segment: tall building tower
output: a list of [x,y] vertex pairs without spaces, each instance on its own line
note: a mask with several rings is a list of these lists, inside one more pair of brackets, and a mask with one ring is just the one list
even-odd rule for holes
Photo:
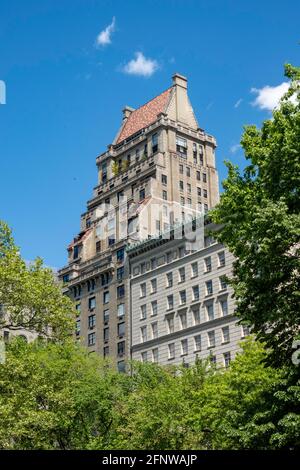
[[[68,265],[60,270],[59,277],[64,283],[64,290],[75,301],[78,314],[76,334],[89,349],[103,356],[110,356],[117,364],[120,371],[124,369],[129,352],[129,277],[126,269],[125,248],[131,243],[166,229],[184,217],[186,211],[206,211],[218,202],[218,177],[215,165],[216,140],[199,127],[187,94],[187,78],[175,73],[172,86],[136,110],[126,106],[123,111],[123,120],[115,139],[105,152],[97,157],[98,184],[94,189],[93,196],[87,203],[87,210],[81,217],[80,232],[68,247]],[[149,207],[154,202],[153,208],[147,211],[142,223],[141,214],[145,207]]]

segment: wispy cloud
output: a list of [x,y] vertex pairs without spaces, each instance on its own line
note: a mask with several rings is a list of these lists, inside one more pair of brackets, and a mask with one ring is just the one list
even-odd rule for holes
[[234,105],[234,108],[238,108],[242,102],[244,100],[241,98],[239,99],[238,99]]
[[231,154],[235,154],[237,151],[241,149],[241,145],[239,144],[233,144],[230,148],[230,152]]
[[132,75],[136,75],[140,76],[149,77],[158,69],[158,64],[156,60],[145,57],[142,52],[135,52],[135,59],[130,60],[123,68],[123,72]]
[[111,36],[112,34],[115,30],[115,17],[113,17],[111,24],[110,24],[103,30],[99,33],[96,39],[96,46],[105,46],[111,43]]
[[279,85],[273,87],[268,85],[260,89],[254,88],[251,89],[251,92],[257,95],[253,103],[252,104],[260,109],[265,110],[271,111],[278,106],[279,102],[282,97],[288,90],[289,86],[289,82],[284,82]]

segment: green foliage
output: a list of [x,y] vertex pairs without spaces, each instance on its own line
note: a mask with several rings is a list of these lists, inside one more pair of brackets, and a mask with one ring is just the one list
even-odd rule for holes
[[[225,190],[221,197],[220,203],[212,213],[213,220],[223,226],[216,238],[228,247],[237,259],[234,265],[232,283],[237,303],[237,314],[245,324],[253,325],[253,331],[273,352],[269,358],[278,366],[291,363],[293,340],[299,335],[300,313],[300,284],[299,280],[300,266],[299,250],[300,220],[299,210],[300,166],[300,106],[299,102],[300,90],[299,80],[300,74],[299,69],[288,65],[285,73],[291,80],[291,88],[282,101],[281,106],[273,112],[273,118],[264,122],[261,129],[251,126],[246,127],[241,142],[249,163],[242,173],[232,163],[227,163],[228,176],[223,185]],[[291,95],[296,96],[295,103],[290,101]]]
[[52,338],[61,339],[69,335],[74,330],[74,308],[72,302],[67,297],[62,294],[60,286],[55,280],[51,269],[44,267],[42,260],[38,258],[28,266],[22,258],[18,249],[15,245],[10,231],[7,225],[0,221],[0,304],[4,305],[6,313],[0,320],[0,326],[9,328],[13,330],[24,328],[35,331],[43,335],[51,336]]

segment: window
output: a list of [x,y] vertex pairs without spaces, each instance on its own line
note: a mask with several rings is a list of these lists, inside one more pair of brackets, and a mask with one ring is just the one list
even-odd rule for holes
[[220,267],[224,267],[225,265],[225,252],[223,251],[218,253],[218,266]]
[[152,279],[150,282],[151,288],[151,294],[156,293],[157,291],[157,281],[156,279]]
[[167,329],[169,334],[173,333],[174,331],[174,315],[170,316],[168,316],[167,319]]
[[207,272],[211,272],[212,269],[211,258],[210,256],[206,258],[204,258],[204,271]]
[[125,373],[126,372],[126,368],[125,361],[119,361],[117,364],[118,372],[123,373]]
[[167,252],[167,263],[170,263],[172,260],[172,252]]
[[122,303],[117,306],[117,316],[118,318],[122,318],[125,314],[125,305],[126,304]]
[[181,354],[184,355],[188,354],[188,341],[187,339],[183,339],[182,341],[181,339]]
[[250,331],[249,326],[246,325],[242,325],[241,328],[242,332],[241,337],[244,338],[250,334]]
[[208,211],[208,206],[205,202],[204,207],[204,212],[207,213]]
[[206,309],[207,317],[208,321],[210,321],[214,319],[214,307],[212,303],[210,303],[206,305]]
[[96,253],[99,253],[101,250],[101,241],[97,241],[96,244]]
[[152,135],[152,153],[156,153],[158,149],[158,134],[156,133]]
[[167,182],[167,175],[162,174],[161,176],[161,180],[162,184],[165,184],[166,186]]
[[173,295],[169,295],[168,297],[167,295],[167,309],[169,310],[174,308],[174,297]]
[[146,363],[148,358],[146,357],[148,356],[147,351],[143,352],[141,354],[141,361],[144,363]]
[[151,313],[153,316],[157,315],[158,311],[158,308],[157,301],[153,301],[152,303],[151,301]]
[[154,270],[157,266],[157,260],[156,258],[152,258],[151,261],[151,270]]
[[117,280],[119,281],[123,280],[124,276],[124,266],[123,266],[117,269]]
[[184,189],[184,184],[182,180],[180,180],[179,183],[179,187],[180,191],[183,191]]
[[197,351],[201,351],[201,335],[199,334],[194,337],[194,350]]
[[180,303],[181,305],[186,303],[186,291],[184,290],[182,291],[180,291],[179,295],[180,299]]
[[198,276],[198,264],[199,263],[195,262],[191,264],[191,277],[193,277],[193,278],[197,276]]
[[227,352],[223,354],[224,364],[225,367],[229,367],[231,360],[231,353],[229,352]]
[[80,334],[81,326],[81,322],[82,321],[78,320],[76,322],[76,335],[79,336]]
[[110,313],[109,309],[105,309],[103,312],[103,319],[104,323],[107,323],[109,321],[109,317]]
[[158,336],[158,324],[159,323],[155,322],[151,324],[152,339],[156,339]]
[[141,320],[143,320],[147,318],[147,308],[146,304],[142,305],[141,304],[140,310],[141,314],[140,316]]
[[207,190],[205,189],[203,189],[203,197],[206,198],[207,198]]
[[118,202],[122,202],[124,199],[124,191],[122,190],[123,191],[119,191],[117,194],[117,198]]
[[220,303],[220,312],[222,316],[227,316],[228,314],[228,304],[227,300],[221,300]]
[[88,346],[91,346],[95,345],[96,341],[96,336],[95,332],[88,334]]
[[183,329],[187,328],[187,317],[186,313],[181,313],[180,315],[179,313],[180,324],[180,328]]
[[144,188],[140,190],[139,193],[139,200],[141,201],[145,199],[145,190]]
[[191,172],[190,171],[190,167],[187,166],[186,169],[186,176],[189,177],[190,177]]
[[152,362],[157,363],[158,363],[158,348],[154,348],[153,350],[152,348]]
[[206,183],[207,181],[207,177],[206,173],[203,173],[203,182]]
[[186,156],[187,152],[187,143],[186,139],[182,138],[178,136],[176,136],[176,148],[177,152],[178,152],[182,155]]
[[120,341],[122,342],[118,342],[117,347],[117,353],[119,357],[124,356],[125,352],[125,341]]
[[143,328],[142,326],[140,330],[141,334],[141,342],[146,342],[147,340],[147,326],[143,326]]
[[94,310],[96,306],[96,298],[94,297],[90,298],[89,298],[88,302],[89,310]]
[[179,272],[179,282],[185,282],[185,268],[183,267],[181,267],[178,272]]
[[212,280],[208,280],[210,281],[206,281],[206,295],[211,295],[213,292],[213,287]]
[[222,328],[222,341],[223,343],[227,343],[230,342],[230,337],[229,326],[226,326]]
[[103,304],[105,304],[109,303],[110,298],[110,294],[109,291],[105,291],[103,294]]
[[140,157],[140,150],[138,147],[135,152],[135,156],[136,162],[138,162]]
[[201,180],[201,176],[200,171],[196,171],[196,177],[199,182]]
[[189,197],[187,200],[187,203],[188,207],[191,207],[192,203],[192,201]]
[[179,173],[182,174],[183,174],[183,165],[181,164],[179,164]]
[[100,275],[102,276],[100,277],[101,281],[101,286],[104,286],[108,284],[110,280],[109,274],[108,272]]
[[146,295],[146,283],[142,283],[140,286],[140,297],[145,297]]
[[124,297],[125,293],[125,286],[123,285],[121,285],[117,287],[117,298],[121,298]]
[[76,308],[76,315],[79,316],[81,312],[81,304],[79,304],[81,303],[77,304],[75,308]]
[[117,332],[119,337],[123,337],[125,334],[125,322],[121,322],[123,323],[119,323],[117,327]]
[[117,261],[119,262],[123,262],[124,260],[124,248],[120,248],[122,249],[117,250]]
[[181,206],[184,206],[185,204],[185,198],[181,196],[180,198],[180,202]]
[[213,331],[209,331],[208,334],[208,347],[213,348],[211,347],[215,347],[215,332]]
[[225,290],[227,287],[226,277],[224,276],[220,276],[219,279],[220,290]]
[[167,200],[168,199],[167,192],[168,191],[163,190],[162,192],[162,196],[163,200]]
[[174,359],[175,357],[175,343],[170,343],[168,346],[169,359]]
[[199,301],[200,297],[200,292],[198,284],[197,286],[193,286],[192,288],[193,292],[193,301]]
[[63,277],[63,283],[65,283],[69,282],[69,274],[65,274]]
[[144,262],[142,262],[140,266],[141,268],[141,274],[144,274],[146,271],[146,263]]
[[96,315],[93,314],[88,316],[88,327],[89,329],[93,329],[95,327],[96,323]]
[[196,325],[200,324],[200,310],[198,307],[197,309],[193,309],[193,317],[194,325]]
[[201,188],[199,187],[197,187],[197,196],[200,197],[201,197]]
[[78,258],[79,254],[79,249],[78,245],[75,245],[74,248],[73,255],[73,259],[74,259]]
[[103,349],[103,354],[104,358],[105,358],[109,356],[109,346],[105,346]]
[[104,327],[103,334],[104,342],[107,342],[109,339],[109,327],[105,328]]
[[188,193],[191,193],[191,184],[189,183],[187,183],[187,189]]
[[115,235],[110,235],[108,238],[108,245],[110,246],[114,245],[116,240],[115,239]]

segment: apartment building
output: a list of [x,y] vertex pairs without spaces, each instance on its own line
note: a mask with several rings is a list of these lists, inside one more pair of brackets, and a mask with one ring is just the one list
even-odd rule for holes
[[115,359],[119,370],[123,370],[130,351],[129,336],[129,279],[125,248],[133,242],[158,234],[184,219],[187,212],[206,212],[217,203],[219,197],[217,172],[215,164],[216,139],[199,127],[187,93],[187,78],[175,73],[172,85],[166,90],[137,109],[126,106],[123,111],[122,123],[113,142],[106,151],[97,157],[98,183],[94,189],[92,198],[87,202],[87,210],[81,215],[80,230],[68,247],[68,264],[59,271],[59,278],[63,283],[64,292],[74,300],[78,314],[76,335],[89,349],[105,357],[109,356]]
[[130,300],[131,316],[131,357],[135,360],[158,362],[165,365],[182,363],[187,366],[195,362],[196,356],[200,359],[208,358],[219,366],[227,366],[240,348],[239,343],[249,333],[248,329],[237,324],[237,319],[234,315],[234,301],[232,297],[232,289],[226,284],[226,277],[231,275],[233,257],[231,253],[207,234],[209,229],[217,229],[211,223],[205,227],[202,249],[193,249],[184,236],[177,240],[172,230],[169,239],[162,237],[146,241],[127,248],[130,270],[131,296]]

